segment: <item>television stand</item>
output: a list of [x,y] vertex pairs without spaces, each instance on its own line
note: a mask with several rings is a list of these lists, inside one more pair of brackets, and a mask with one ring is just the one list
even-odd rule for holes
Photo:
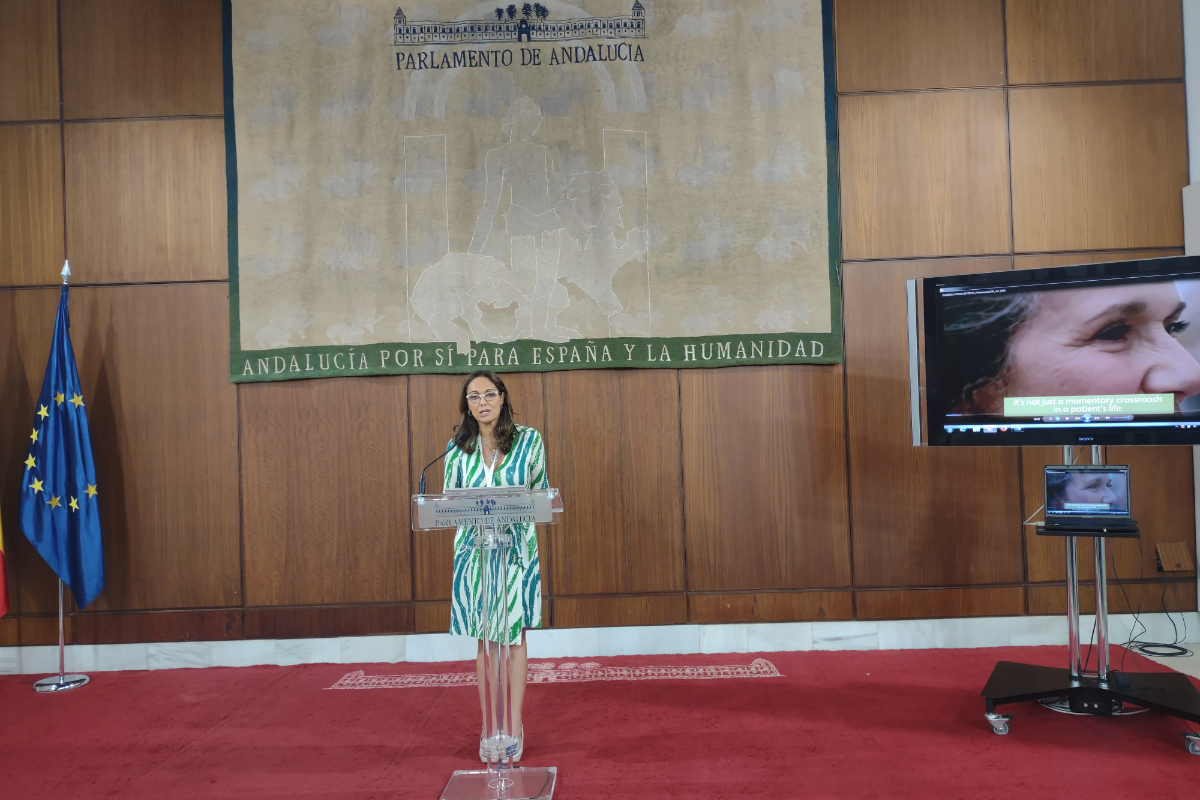
[[[1185,674],[1175,673],[1121,673],[1109,670],[1105,540],[1112,534],[1099,529],[1074,531],[1066,538],[1069,666],[1065,669],[1003,661],[997,664],[981,693],[985,700],[985,716],[995,734],[1007,735],[1014,715],[998,713],[995,707],[1010,703],[1049,699],[1065,699],[1070,712],[1106,716],[1121,714],[1126,703],[1200,724],[1200,694]],[[1079,620],[1079,588],[1076,543],[1077,536],[1092,536],[1094,544],[1098,666],[1095,674],[1085,674],[1080,665]],[[1200,733],[1183,732],[1189,753],[1200,755]],[[1092,446],[1092,463],[1100,463],[1100,447]],[[1064,446],[1064,463],[1071,464],[1071,448]],[[1115,534],[1127,538],[1129,534]]]

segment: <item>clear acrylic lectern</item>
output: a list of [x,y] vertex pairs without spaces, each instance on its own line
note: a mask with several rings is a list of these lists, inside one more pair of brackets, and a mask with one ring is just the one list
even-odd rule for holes
[[480,753],[488,758],[487,770],[455,770],[441,795],[441,800],[539,800],[552,797],[556,780],[556,767],[515,767],[512,760],[519,747],[518,732],[512,731],[509,701],[509,645],[496,643],[506,637],[509,550],[516,544],[505,526],[530,523],[555,523],[563,505],[558,489],[528,491],[523,487],[486,487],[475,489],[450,489],[439,495],[412,495],[412,529],[427,530],[467,526],[476,529],[472,544],[479,552],[482,579],[477,630],[485,634],[485,688],[488,710]]

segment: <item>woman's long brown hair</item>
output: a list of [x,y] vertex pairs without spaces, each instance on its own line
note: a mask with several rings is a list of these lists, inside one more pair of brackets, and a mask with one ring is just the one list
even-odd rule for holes
[[512,405],[504,383],[499,376],[489,370],[478,370],[465,377],[460,394],[460,410],[461,418],[454,435],[454,443],[462,451],[468,453],[474,452],[479,434],[479,426],[476,420],[470,413],[467,392],[469,384],[477,378],[482,377],[493,383],[502,396],[502,405],[495,427],[496,440],[499,451],[506,454],[511,450],[515,435],[515,428]]

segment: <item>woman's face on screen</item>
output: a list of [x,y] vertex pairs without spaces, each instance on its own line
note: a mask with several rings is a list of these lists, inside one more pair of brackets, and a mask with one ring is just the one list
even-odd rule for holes
[[1065,503],[1101,504],[1111,506],[1117,503],[1117,497],[1115,493],[1111,476],[1107,474],[1074,474],[1064,490],[1063,499]]
[[1188,326],[1179,319],[1185,307],[1173,282],[1050,291],[1040,294],[1033,313],[1011,338],[1004,393],[1010,397],[1036,397],[1056,395],[1174,393],[1176,402],[1200,392],[1200,364],[1174,338]]

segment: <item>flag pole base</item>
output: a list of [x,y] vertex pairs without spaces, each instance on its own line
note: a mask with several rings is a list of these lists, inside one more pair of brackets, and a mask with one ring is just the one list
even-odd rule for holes
[[81,687],[90,681],[89,676],[78,674],[49,676],[34,683],[34,690],[39,693],[58,693]]

